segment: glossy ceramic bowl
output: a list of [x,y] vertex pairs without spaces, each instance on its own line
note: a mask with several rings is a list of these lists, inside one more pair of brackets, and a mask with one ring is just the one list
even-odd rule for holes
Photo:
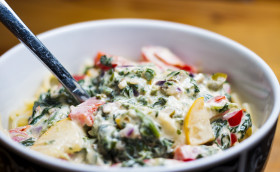
[[[81,23],[60,28],[41,34],[39,37],[68,70],[72,73],[77,72],[85,59],[94,56],[98,50],[134,59],[140,58],[140,50],[143,45],[158,45],[168,47],[187,63],[201,67],[204,72],[223,72],[228,74],[231,82],[244,101],[249,102],[252,106],[254,123],[259,129],[250,137],[238,145],[219,154],[170,167],[150,167],[134,168],[133,171],[216,171],[259,171],[264,168],[274,135],[280,106],[279,94],[279,84],[274,74],[267,64],[257,55],[243,46],[229,39],[217,34],[198,28],[186,25],[160,21],[132,19],[119,19],[115,20],[104,20]],[[24,100],[33,96],[48,71],[23,45],[18,45],[0,57],[0,111],[3,127],[7,129],[10,112],[23,105]],[[131,171],[131,168],[105,168],[94,166],[69,163],[65,161],[46,156],[28,149],[8,138],[4,133],[0,131],[0,168],[4,162],[4,168],[14,169],[19,168],[27,170],[41,168],[61,170],[86,171]]]

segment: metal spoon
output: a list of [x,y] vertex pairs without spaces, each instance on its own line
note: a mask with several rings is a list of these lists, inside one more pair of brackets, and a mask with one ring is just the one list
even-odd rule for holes
[[42,43],[28,28],[15,13],[4,0],[0,0],[0,20],[18,39],[29,48],[29,50],[35,54],[42,63],[46,65],[46,66],[58,79],[61,83],[77,101],[81,103],[90,97],[87,93],[75,80],[69,73],[62,65]]

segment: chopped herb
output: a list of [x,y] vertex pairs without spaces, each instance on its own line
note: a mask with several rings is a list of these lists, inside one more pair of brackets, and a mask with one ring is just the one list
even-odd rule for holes
[[143,86],[140,91],[140,92],[143,96],[146,92],[145,88]]
[[138,69],[135,73],[137,77],[141,77],[143,72],[143,71]]
[[35,138],[29,137],[31,138],[29,138],[25,140],[20,142],[21,144],[27,147],[29,146],[33,146],[34,142],[35,142]]
[[226,103],[222,108],[217,111],[220,113],[222,113],[228,110],[229,108],[228,104]]
[[157,138],[161,137],[160,136],[160,134],[159,129],[149,117],[145,115],[141,112],[137,110],[136,112],[139,117],[140,117],[141,121],[140,131],[141,135],[146,136],[151,136],[151,134],[155,136]]
[[142,105],[146,106],[148,103],[147,99],[145,99],[147,98],[143,96],[139,98],[138,99],[138,103],[139,101]]
[[167,100],[165,98],[161,97],[157,99],[159,100],[153,104],[153,108],[154,107],[158,105],[163,106],[167,103]]
[[113,72],[110,77],[109,79],[111,82],[114,81],[115,77],[115,73]]
[[228,122],[227,120],[218,119],[214,121],[211,124],[215,137],[215,141],[214,141],[221,149],[225,149],[229,148],[231,143],[230,142],[230,137],[229,133],[230,133]]
[[126,76],[127,76],[131,73],[129,72],[127,72],[123,75]]
[[221,148],[224,149],[229,148],[231,143],[230,142],[230,136],[228,134],[222,133],[221,136]]
[[179,71],[173,71],[167,75],[168,77],[171,76],[175,76],[179,74],[181,72]]
[[157,91],[159,90],[152,90],[150,93],[150,95],[155,96],[157,95]]
[[101,55],[100,62],[101,64],[105,66],[111,67],[112,65],[112,58],[110,58],[105,55],[103,55],[102,57]]
[[157,118],[159,114],[159,112],[157,110],[155,116]]
[[35,117],[31,118],[31,120],[29,124],[33,125],[37,123],[45,114],[47,114],[50,108],[49,107],[45,107],[40,114],[41,115],[39,115]]
[[174,84],[173,82],[169,81],[167,81],[166,84],[170,86]]
[[134,96],[133,88],[129,87],[131,86],[127,86],[121,91],[121,95],[122,95],[126,97],[130,98]]
[[104,86],[103,88],[102,86],[102,92],[103,92],[107,95],[111,95],[111,94],[113,91],[114,90],[108,87]]
[[114,73],[114,69],[112,67],[108,72],[108,74],[112,75]]
[[154,77],[155,75],[155,71],[151,69],[148,68],[148,70],[147,68],[144,74],[144,77],[147,81],[151,81]]
[[184,120],[182,119],[177,121],[179,122],[178,123],[182,126],[183,126],[184,122]]
[[220,119],[213,121],[211,124],[215,137],[215,138],[219,138],[218,137],[220,134],[221,130],[223,127],[229,125],[226,123],[229,123],[225,120]]
[[193,84],[194,86],[194,93],[199,93],[200,91],[199,87],[195,84]]
[[124,75],[124,71],[121,71],[117,74],[121,75]]
[[130,106],[129,104],[122,104],[122,108],[123,107],[128,110]]

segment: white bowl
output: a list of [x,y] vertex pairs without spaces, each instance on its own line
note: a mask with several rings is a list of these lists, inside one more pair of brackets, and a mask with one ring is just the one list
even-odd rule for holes
[[[238,145],[223,152],[223,153],[172,167],[150,167],[144,170],[153,171],[169,171],[206,170],[227,167],[242,169],[255,168],[263,168],[270,146],[274,134],[270,137],[268,133],[274,133],[280,106],[279,93],[279,84],[273,72],[263,60],[254,53],[243,46],[229,39],[214,33],[198,28],[186,25],[168,22],[151,20],[129,19],[119,19],[115,20],[108,20],[94,21],[76,24],[52,30],[38,36],[42,41],[68,70],[73,73],[77,72],[85,59],[89,57],[93,57],[98,51],[102,51],[134,59],[140,58],[140,47],[147,45],[158,45],[168,47],[188,64],[199,65],[206,72],[223,72],[228,73],[231,82],[243,99],[253,105],[255,123],[260,129],[250,137]],[[23,105],[24,100],[33,96],[41,81],[48,71],[23,45],[17,45],[2,56],[0,60],[0,111],[3,127],[8,129],[8,120],[10,112]],[[79,171],[96,171],[111,170],[130,171],[132,168],[103,168],[94,166],[68,163],[64,161],[49,157],[27,149],[19,144],[14,142],[10,139],[2,132],[0,132],[0,142],[10,151],[16,152],[24,158],[29,160],[42,166],[55,169]],[[132,171],[142,171],[142,168],[136,168]],[[255,161],[261,162],[262,165],[255,164]],[[261,153],[253,155],[256,150]],[[259,159],[259,154],[265,158]],[[265,147],[259,145],[269,145]]]

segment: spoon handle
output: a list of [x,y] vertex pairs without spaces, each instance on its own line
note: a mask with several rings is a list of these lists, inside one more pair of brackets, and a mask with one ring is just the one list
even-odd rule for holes
[[82,102],[89,98],[89,96],[85,90],[81,87],[69,73],[61,64],[43,44],[28,28],[15,13],[8,5],[4,0],[0,0],[0,20],[14,35],[34,53],[42,63],[46,65],[51,72],[57,77],[62,84],[75,98],[78,102]]

